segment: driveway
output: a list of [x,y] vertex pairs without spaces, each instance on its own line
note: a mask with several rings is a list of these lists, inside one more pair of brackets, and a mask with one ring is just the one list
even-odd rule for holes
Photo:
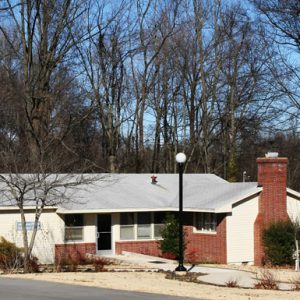
[[[236,281],[240,287],[249,288],[253,288],[257,282],[256,275],[250,272],[234,270],[230,269],[225,269],[214,267],[214,268],[202,266],[194,266],[188,271],[206,274],[199,277],[198,278],[200,281],[211,284],[225,286],[228,282],[232,281]],[[120,260],[123,260],[135,264],[140,264],[146,267],[160,269],[167,271],[174,271],[178,263],[174,261],[145,255],[127,252],[124,252],[124,255],[114,256]],[[284,290],[290,290],[293,288],[293,284],[285,283],[278,283],[279,289]]]
[[97,288],[80,286],[56,283],[40,281],[18,279],[2,278],[0,276],[0,300],[7,300],[64,300],[68,299],[77,300],[151,300],[162,300],[160,299],[169,300],[192,300],[192,298],[179,297],[133,292],[120,291],[109,289]]

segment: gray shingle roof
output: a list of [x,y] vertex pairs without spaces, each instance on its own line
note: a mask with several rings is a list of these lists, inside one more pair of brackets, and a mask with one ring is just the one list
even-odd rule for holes
[[[72,196],[73,202],[66,204],[58,209],[59,213],[87,212],[92,211],[98,212],[103,211],[111,212],[116,211],[145,210],[143,211],[158,210],[177,210],[179,197],[178,186],[179,177],[178,174],[157,174],[157,184],[151,184],[151,178],[152,174],[114,174],[105,180],[79,190],[78,188]],[[261,188],[257,187],[257,183],[230,183],[212,174],[183,174],[183,199],[184,211],[193,211],[230,212],[233,204],[248,197],[253,196],[261,191]]]

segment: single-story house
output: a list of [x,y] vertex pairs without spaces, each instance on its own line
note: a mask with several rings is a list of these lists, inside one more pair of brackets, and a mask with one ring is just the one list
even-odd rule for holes
[[[160,233],[166,213],[178,212],[178,174],[143,174],[112,174],[109,181],[100,181],[96,184],[78,191],[73,196],[74,201],[60,207],[46,207],[41,217],[33,253],[43,263],[52,263],[67,254],[78,253],[82,255],[91,254],[120,254],[124,251],[133,252],[157,256],[161,255],[158,242],[161,238]],[[262,230],[271,222],[288,219],[297,220],[300,215],[300,193],[286,187],[286,183],[288,158],[276,157],[257,158],[258,170],[258,182],[250,182],[230,183],[212,174],[183,174],[183,197],[184,227],[187,243],[185,258],[196,261],[224,263],[246,263],[260,265],[263,261],[264,255],[261,238]],[[0,209],[0,235],[22,246],[20,215],[17,207],[1,204]],[[32,229],[34,218],[34,207],[26,207],[26,224],[29,234]]]

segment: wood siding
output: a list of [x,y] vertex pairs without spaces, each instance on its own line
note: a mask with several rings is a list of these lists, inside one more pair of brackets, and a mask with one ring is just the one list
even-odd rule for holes
[[254,259],[254,224],[256,217],[258,213],[258,196],[252,199],[241,203],[233,207],[232,214],[227,216],[227,263],[238,263],[247,262],[253,265]]

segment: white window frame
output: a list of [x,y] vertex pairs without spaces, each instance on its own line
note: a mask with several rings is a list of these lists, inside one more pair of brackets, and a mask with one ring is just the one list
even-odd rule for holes
[[[206,212],[195,212],[194,215],[193,220],[194,218],[194,230],[192,230],[196,233],[213,234],[215,234],[217,233],[217,215],[216,213]],[[198,216],[202,216],[203,219],[202,220],[203,225],[200,230],[198,227],[197,221],[198,223],[197,217],[200,217]],[[208,222],[209,229],[206,229],[205,223],[207,224]],[[206,218],[210,220],[205,220]],[[211,219],[213,216],[213,220]]]
[[[154,216],[155,212],[144,212],[140,211],[142,212],[133,212],[134,215],[134,224],[132,225],[121,225],[121,215],[122,213],[119,214],[120,221],[119,224],[120,229],[119,232],[119,241],[152,241],[161,240],[161,237],[156,237],[155,234],[155,225],[164,225],[162,224],[155,224],[154,221]],[[138,225],[139,227],[138,220],[138,213],[150,213],[150,224],[144,224],[150,226],[150,237],[148,238],[139,238],[138,235]],[[134,235],[133,239],[122,239],[121,236],[121,227],[125,227],[126,226],[133,226]],[[128,212],[131,213],[133,213],[132,212]]]

